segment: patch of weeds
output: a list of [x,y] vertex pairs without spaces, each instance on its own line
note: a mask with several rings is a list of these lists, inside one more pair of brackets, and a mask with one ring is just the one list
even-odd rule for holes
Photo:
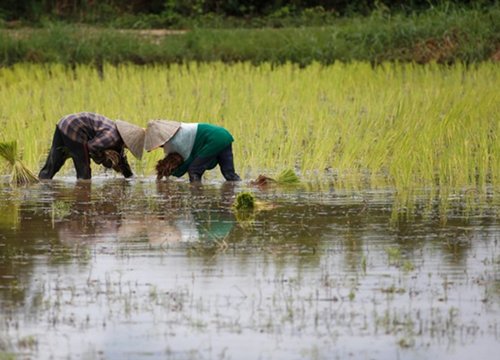
[[389,264],[394,265],[399,265],[401,258],[401,252],[399,248],[393,247],[389,247],[385,249],[388,259]]
[[398,288],[393,285],[387,288],[382,288],[381,291],[382,293],[395,294],[402,294],[406,292],[406,290],[402,288]]
[[24,296],[25,288],[24,284],[15,279],[14,280],[10,282],[8,289],[8,290],[12,297],[18,299],[22,299]]
[[158,300],[158,294],[157,287],[155,286],[151,286],[149,292],[149,296],[150,300],[154,302]]
[[81,246],[78,246],[76,250],[75,256],[79,261],[81,263],[86,264],[91,258],[91,252],[89,248]]
[[16,358],[15,354],[6,352],[0,351],[0,360],[15,360]]
[[17,260],[21,260],[27,256],[24,251],[24,249],[18,248],[13,246],[9,244],[6,244],[0,253],[0,260],[8,261]]
[[69,203],[62,201],[54,201],[52,204],[52,220],[54,221],[63,219],[71,213],[71,207]]
[[363,255],[361,262],[361,266],[364,274],[368,273],[367,272],[367,259],[365,255]]
[[399,347],[407,349],[410,348],[414,347],[415,343],[415,340],[410,338],[401,338],[398,342]]
[[36,349],[38,345],[38,341],[35,336],[27,336],[18,340],[18,347],[31,350]]
[[406,259],[403,263],[402,267],[405,272],[410,272],[415,270],[415,266],[414,265],[411,261],[407,260]]
[[74,258],[75,256],[73,251],[69,248],[65,246],[57,244],[52,244],[49,255],[49,258],[52,263],[67,262]]

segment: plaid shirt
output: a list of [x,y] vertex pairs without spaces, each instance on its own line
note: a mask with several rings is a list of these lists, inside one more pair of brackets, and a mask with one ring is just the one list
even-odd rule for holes
[[87,112],[82,112],[65,116],[58,122],[57,126],[62,133],[72,140],[79,143],[86,144],[90,153],[95,153],[109,149],[113,149],[123,154],[124,147],[124,143],[117,129],[116,123],[112,120],[98,114]]

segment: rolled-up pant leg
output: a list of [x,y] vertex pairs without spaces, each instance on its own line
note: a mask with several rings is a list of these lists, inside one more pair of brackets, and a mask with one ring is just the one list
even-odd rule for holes
[[239,175],[235,171],[234,165],[234,161],[232,149],[232,145],[227,146],[222,152],[217,155],[217,160],[222,174],[227,181],[240,181],[241,179]]

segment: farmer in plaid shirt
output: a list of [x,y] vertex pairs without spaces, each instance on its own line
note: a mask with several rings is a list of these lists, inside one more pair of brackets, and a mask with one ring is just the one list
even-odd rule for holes
[[46,162],[39,174],[39,179],[52,179],[68,158],[72,158],[76,171],[77,179],[91,179],[90,159],[97,163],[121,173],[127,178],[133,176],[125,154],[125,148],[128,148],[135,157],[141,158],[143,150],[145,132],[143,128],[120,120],[115,121],[98,114],[87,112],[82,112],[64,116],[57,124],[49,154]]

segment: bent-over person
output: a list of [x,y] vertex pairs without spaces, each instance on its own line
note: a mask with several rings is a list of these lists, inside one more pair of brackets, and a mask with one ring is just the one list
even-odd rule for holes
[[219,165],[223,177],[228,181],[237,181],[241,180],[239,176],[235,171],[232,147],[233,137],[228,130],[219,126],[203,123],[189,123],[161,120],[150,120],[146,129],[145,148],[148,152],[162,146],[166,157],[158,162],[157,169],[158,178],[171,175],[181,178],[187,171],[190,182],[200,182],[205,171],[212,169]]
[[145,134],[145,129],[121,120],[113,120],[99,114],[88,112],[81,112],[64,116],[57,124],[53,138],[51,148],[45,164],[39,174],[39,179],[52,179],[68,158],[72,158],[78,179],[91,179],[90,159],[97,163],[121,173],[126,178],[134,176],[125,153],[125,147],[137,158],[142,158]]

